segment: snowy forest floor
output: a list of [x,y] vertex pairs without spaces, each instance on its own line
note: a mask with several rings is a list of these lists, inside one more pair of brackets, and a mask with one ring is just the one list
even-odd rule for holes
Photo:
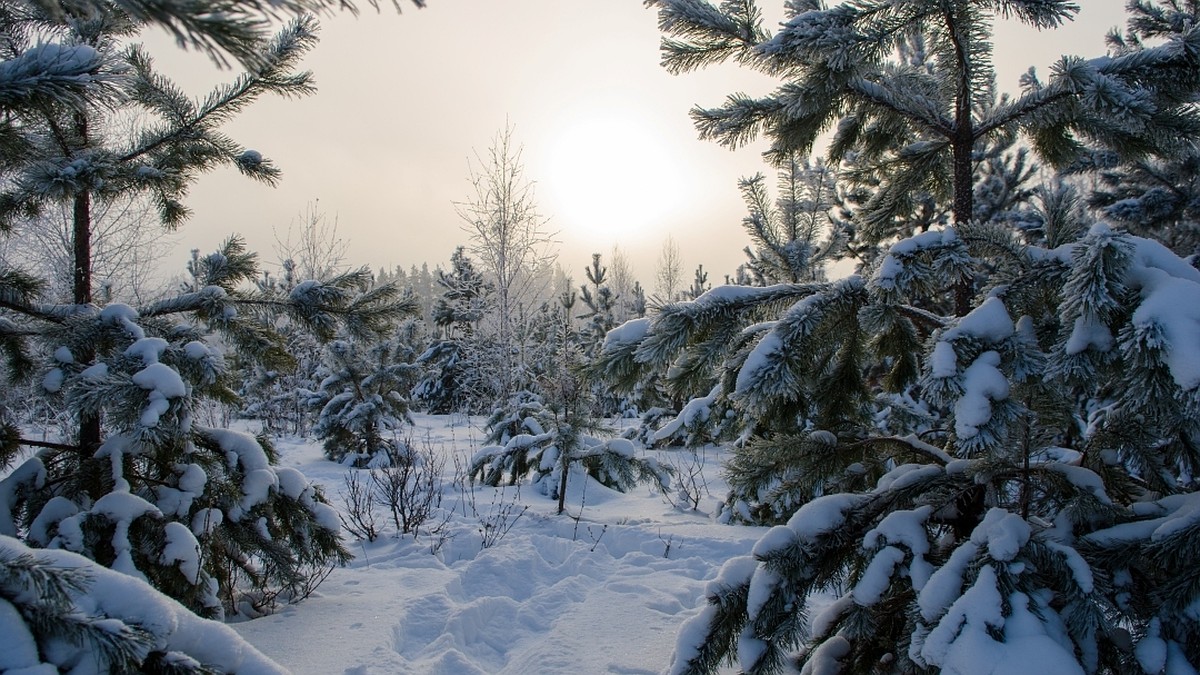
[[[274,614],[232,625],[249,642],[294,673],[373,675],[400,673],[466,675],[481,673],[658,673],[666,667],[680,624],[699,610],[705,581],[714,577],[725,559],[748,553],[764,528],[718,525],[708,516],[725,490],[716,449],[701,451],[702,466],[694,462],[691,450],[653,452],[664,461],[701,469],[709,491],[697,511],[677,509],[648,486],[621,495],[592,481],[571,480],[565,514],[555,516],[556,502],[528,485],[501,488],[457,486],[453,478],[482,444],[482,433],[461,417],[417,415],[412,437],[418,448],[425,447],[444,458],[442,502],[426,528],[441,524],[440,533],[398,536],[383,508],[379,513],[383,532],[374,542],[346,539],[356,558],[346,567],[334,569],[312,596],[298,604],[280,606]],[[344,512],[347,468],[326,460],[318,443],[294,439],[277,440],[281,464],[294,467],[324,487],[331,500]],[[483,534],[508,529],[486,548]]]

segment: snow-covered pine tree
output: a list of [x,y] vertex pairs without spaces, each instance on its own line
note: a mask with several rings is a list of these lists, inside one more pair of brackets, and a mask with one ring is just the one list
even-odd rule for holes
[[[1122,226],[1132,233],[1157,239],[1183,257],[1200,255],[1200,170],[1200,153],[1193,144],[1182,146],[1179,155],[1172,157],[1136,157],[1131,159],[1100,149],[1089,153],[1068,167],[1066,172],[1094,180],[1095,184],[1087,197],[1090,206],[1098,210],[1107,219]],[[1165,37],[1181,33],[1200,24],[1200,3],[1189,0],[1185,2],[1155,3],[1129,3],[1131,29],[1123,33],[1114,29],[1106,36],[1110,51],[1118,55],[1135,56],[1145,52],[1148,43],[1157,43]],[[1165,80],[1177,74],[1167,68],[1157,75]]]
[[[410,323],[409,330],[402,333],[392,326],[391,335],[379,334],[358,341],[345,335],[325,345],[323,363],[316,373],[321,380],[309,403],[320,412],[313,429],[314,436],[323,441],[326,456],[331,460],[358,467],[380,468],[408,463],[410,451],[400,434],[404,427],[412,424],[407,396],[419,374],[419,369],[413,362],[418,353],[411,341],[417,338]],[[406,309],[415,314],[418,310],[415,302],[410,302]]]
[[[1148,159],[1127,163],[1112,162],[1109,166],[1095,165],[1089,167],[1089,173],[1093,173],[1098,184],[1088,195],[1089,205],[1099,210],[1105,218],[1134,233],[1157,239],[1182,256],[1200,256],[1200,151],[1192,149],[1176,159]],[[1097,164],[1104,162],[1104,157],[1095,157]]]
[[585,273],[588,283],[580,286],[580,299],[585,307],[585,311],[576,317],[586,322],[580,336],[585,348],[585,352],[589,355],[597,349],[604,336],[616,324],[615,313],[620,299],[608,284],[608,268],[601,265],[601,254],[593,253],[590,267],[585,268]]
[[[734,380],[720,375],[721,364],[733,358],[752,336],[738,332],[761,319],[771,319],[791,295],[778,295],[784,284],[795,285],[800,296],[812,291],[805,283],[825,280],[825,265],[845,250],[843,231],[849,224],[830,212],[838,207],[831,168],[802,162],[792,157],[778,173],[779,196],[772,201],[761,174],[738,182],[749,213],[742,223],[755,245],[747,248],[749,283],[761,287],[772,286],[774,293],[760,294],[746,287],[719,289],[709,296],[702,266],[689,294],[694,302],[665,306],[656,317],[631,322],[607,334],[598,359],[593,360],[591,371],[618,391],[631,393],[664,387],[668,397],[688,401],[663,425],[664,410],[657,405],[647,406],[640,438],[648,444],[703,444],[743,433],[744,424],[731,418],[736,414],[728,396]],[[680,337],[675,327],[685,328],[687,341],[696,344],[678,359],[677,346],[651,354],[664,335]],[[778,428],[771,419],[759,418],[755,434],[771,429],[791,429],[795,419],[785,416]],[[655,334],[642,352],[641,342],[649,330]],[[731,314],[725,311],[734,302],[745,305]]]
[[454,412],[477,413],[494,403],[494,387],[487,384],[487,374],[493,369],[486,362],[486,355],[490,350],[490,337],[480,332],[479,327],[492,301],[494,286],[485,280],[463,247],[458,247],[452,255],[450,272],[439,270],[437,283],[443,295],[435,302],[432,317],[439,334],[417,361],[427,370],[413,390],[414,399],[432,413],[445,414]]
[[630,296],[622,301],[622,305],[631,318],[641,318],[645,316],[647,312],[647,300],[644,287],[639,282],[635,280]]
[[684,299],[695,299],[711,288],[711,284],[708,281],[708,273],[704,270],[703,264],[699,264],[694,272],[693,281],[691,287],[682,294]]
[[[239,373],[242,384],[238,390],[241,406],[238,414],[242,417],[260,421],[264,432],[274,435],[281,434],[308,435],[314,415],[308,402],[320,381],[315,379],[321,356],[321,345],[316,336],[281,312],[276,312],[273,316],[264,313],[264,317],[284,340],[287,352],[293,357],[294,367],[282,369],[250,361],[244,363],[234,353],[231,358],[233,369]],[[281,262],[282,275],[278,277],[265,273],[256,283],[264,292],[286,295],[302,281],[297,277],[294,260],[286,259]]]
[[[326,284],[303,285],[284,298],[241,289],[258,275],[253,258],[236,239],[202,260],[202,289],[136,309],[119,303],[100,308],[43,304],[32,298],[10,298],[5,311],[48,357],[41,381],[46,394],[77,414],[103,417],[104,438],[99,448],[83,448],[77,439],[49,442],[21,438],[19,444],[41,450],[0,482],[0,530],[34,545],[75,551],[118,570],[145,579],[199,613],[215,614],[272,602],[277,595],[303,595],[309,577],[348,556],[338,539],[339,521],[320,493],[299,472],[274,465],[274,452],[266,439],[199,425],[193,414],[206,400],[234,401],[230,377],[214,336],[230,348],[283,368],[289,359],[280,338],[255,316],[258,308],[286,309],[294,320],[324,332],[343,322],[352,330],[370,332],[394,320],[399,309],[388,288],[360,294],[354,290],[360,278],[337,278]],[[94,357],[83,363],[77,356],[94,346]]]
[[[38,281],[16,269],[0,269],[0,342],[9,356],[5,379],[37,377],[43,394],[76,417],[76,435],[48,442],[6,434],[6,451],[22,446],[39,450],[0,482],[0,533],[21,537],[28,544],[72,550],[125,573],[143,578],[198,613],[214,614],[237,609],[242,599],[265,604],[281,593],[302,596],[315,572],[346,559],[335,513],[299,472],[275,466],[270,444],[245,435],[201,426],[193,414],[207,400],[233,402],[232,384],[214,335],[241,355],[282,366],[290,360],[277,335],[257,315],[258,308],[279,308],[323,335],[343,325],[362,333],[396,314],[392,291],[357,294],[340,282],[316,284],[282,298],[246,289],[258,275],[254,258],[236,238],[197,262],[198,289],[136,308],[123,304],[95,305],[90,274],[90,205],[109,196],[143,192],[155,198],[163,224],[175,226],[188,215],[181,199],[197,174],[224,164],[271,183],[279,172],[257,152],[245,149],[219,131],[221,124],[263,94],[301,95],[312,89],[308,75],[293,69],[314,40],[315,23],[306,17],[292,22],[267,41],[240,10],[221,13],[205,2],[177,7],[82,2],[64,6],[53,3],[19,3],[0,13],[4,60],[0,69],[0,106],[5,112],[0,228],[8,232],[44,205],[67,202],[74,212],[75,256],[74,302],[63,304],[41,300]],[[188,98],[157,73],[143,50],[119,43],[147,23],[164,23],[195,44],[221,50],[247,64],[247,73],[199,102]],[[131,139],[105,133],[103,115],[115,105],[146,110],[152,121]]]
[[[974,223],[978,179],[1003,173],[1001,184],[1020,189],[1020,154],[1009,155],[995,173],[976,162],[1022,130],[1040,155],[1058,164],[1079,158],[1087,145],[1129,155],[1167,154],[1196,131],[1200,30],[1186,21],[1161,30],[1134,17],[1129,30],[1158,44],[1089,61],[1066,57],[1046,85],[1029,73],[1022,96],[997,100],[989,64],[989,18],[994,11],[1045,28],[1070,18],[1076,8],[1068,2],[850,2],[827,8],[817,1],[790,2],[782,31],[773,38],[761,29],[754,3],[658,0],[668,67],[683,70],[731,56],[790,81],[766,98],[732,97],[724,108],[693,113],[703,134],[735,145],[765,130],[775,157],[810,147],[819,132],[836,126],[832,152],[851,188],[871,188],[857,207],[860,240],[884,244],[860,276],[824,283],[722,288],[665,310],[648,326],[612,343],[605,369],[614,377],[635,377],[638,368],[695,365],[696,378],[716,375],[743,422],[747,442],[728,467],[736,514],[779,521],[747,557],[731,560],[707,589],[708,605],[680,633],[670,673],[711,672],[728,659],[749,673],[928,672],[1194,672],[1200,664],[1200,636],[1187,608],[1200,600],[1193,556],[1200,432],[1194,412],[1200,400],[1197,345],[1200,272],[1159,244],[1081,220],[1065,190],[1044,190],[1039,212],[1026,208],[1018,228],[998,208]],[[918,66],[893,59],[897,43],[931,56]],[[926,194],[953,226],[926,228]],[[1152,14],[1179,4],[1138,2]],[[825,607],[812,602],[822,592],[839,596]]]
[[1023,132],[1041,156],[1059,166],[1078,158],[1085,144],[1102,146],[1124,156],[1171,155],[1181,138],[1195,134],[1191,103],[1175,93],[1194,89],[1200,74],[1194,67],[1193,35],[1177,28],[1170,43],[1091,60],[1065,56],[1053,67],[1050,81],[1042,83],[1032,71],[1023,78],[1021,95],[998,98],[991,63],[990,23],[998,15],[1011,17],[1039,29],[1051,29],[1072,18],[1078,7],[1067,0],[1008,0],[998,3],[945,2],[941,0],[859,0],[827,7],[819,0],[789,1],[781,30],[773,36],[763,29],[758,5],[751,0],[713,4],[703,0],[651,0],[660,10],[660,26],[670,36],[663,40],[664,65],[675,73],[730,59],[770,75],[786,74],[786,84],[760,99],[737,93],[718,108],[696,108],[691,113],[702,136],[736,147],[765,131],[771,136],[768,157],[781,164],[795,153],[807,154],[825,131],[835,131],[829,150],[831,161],[853,160],[852,184],[871,185],[871,198],[858,209],[859,240],[875,242],[912,233],[911,225],[931,220],[918,216],[921,195],[930,194],[943,209],[948,205],[953,222],[967,222],[973,217],[975,153],[981,142]]
[[273,663],[224,624],[200,618],[139,579],[107,569],[71,552],[30,549],[11,537],[0,535],[0,647],[0,669],[7,673],[78,672],[81,667],[90,667],[93,672],[116,673],[286,673],[283,668]]
[[649,483],[665,490],[670,487],[670,468],[658,465],[653,458],[638,458],[634,444],[623,438],[602,439],[591,434],[607,431],[604,425],[594,414],[591,387],[582,375],[583,353],[573,321],[574,292],[565,290],[560,302],[558,329],[554,337],[553,365],[539,380],[541,394],[524,393],[515,397],[507,408],[498,409],[489,422],[489,444],[474,454],[469,469],[470,478],[495,487],[505,481],[511,485],[532,473],[534,486],[542,493],[557,500],[559,514],[564,512],[567,486],[573,467],[607,487],[624,492],[641,483]]
[[774,283],[796,283],[824,280],[825,265],[844,253],[848,223],[837,216],[845,200],[838,194],[835,169],[821,161],[811,162],[793,155],[787,157],[777,174],[778,195],[773,201],[768,193],[762,173],[740,180],[739,187],[749,212],[742,225],[755,245],[746,248],[748,274],[754,285],[764,286]]

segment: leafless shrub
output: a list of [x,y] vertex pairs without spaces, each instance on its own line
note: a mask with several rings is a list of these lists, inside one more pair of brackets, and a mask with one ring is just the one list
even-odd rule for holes
[[400,534],[417,534],[434,509],[441,505],[443,484],[441,476],[445,461],[427,444],[421,451],[412,450],[408,462],[372,471],[371,480],[375,496],[390,512],[393,523]]
[[376,510],[377,495],[371,480],[362,478],[360,472],[351,470],[344,477],[344,487],[341,494],[346,506],[345,513],[338,513],[343,527],[354,536],[372,543],[380,536]]
[[711,495],[704,472],[707,456],[702,452],[682,451],[673,454],[667,463],[672,469],[673,481],[672,490],[663,493],[667,502],[677,509],[697,511],[704,497]]
[[486,549],[499,543],[512,529],[529,508],[525,505],[519,504],[520,491],[518,487],[510,497],[507,493],[507,489],[503,488],[494,491],[492,500],[486,513],[476,515],[479,521],[478,530],[481,536],[481,548]]

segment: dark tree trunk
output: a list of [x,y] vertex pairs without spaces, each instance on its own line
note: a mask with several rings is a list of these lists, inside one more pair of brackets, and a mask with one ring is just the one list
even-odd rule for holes
[[[973,215],[973,153],[975,141],[972,114],[972,67],[965,33],[959,29],[967,21],[970,9],[966,0],[958,0],[955,4],[953,13],[947,12],[945,16],[947,28],[952,36],[958,68],[958,82],[955,100],[955,118],[953,134],[951,138],[953,193],[953,224],[968,223]],[[955,315],[962,316],[970,311],[973,292],[973,280],[961,279],[954,284]]]
[[[89,190],[83,189],[76,194],[73,205],[73,302],[79,306],[92,303],[92,287],[91,196]],[[79,436],[79,445],[83,456],[90,457],[99,446],[102,440],[101,421],[100,417],[95,415],[84,415],[80,417]],[[75,118],[75,125],[80,147],[86,147],[88,143],[88,123],[83,113],[78,113]],[[88,348],[76,356],[80,363],[89,363],[95,359],[95,350]]]

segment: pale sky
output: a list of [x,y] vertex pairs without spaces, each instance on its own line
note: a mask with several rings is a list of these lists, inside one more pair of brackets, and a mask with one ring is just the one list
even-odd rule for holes
[[[509,120],[523,149],[527,175],[535,181],[539,205],[561,243],[559,263],[579,281],[593,251],[608,255],[614,243],[625,249],[641,282],[652,290],[655,262],[668,233],[680,244],[687,282],[700,262],[717,284],[741,262],[747,240],[739,224],[745,213],[736,185],[739,177],[772,170],[760,160],[761,144],[733,152],[697,138],[687,113],[694,104],[714,106],[735,90],[759,96],[773,90],[774,81],[731,65],[674,77],[660,68],[656,14],[639,0],[433,0],[421,11],[406,4],[398,16],[384,0],[384,10],[324,17],[320,43],[303,64],[315,73],[319,93],[300,100],[263,99],[224,129],[235,139],[273,159],[283,171],[283,182],[274,190],[227,171],[206,175],[194,186],[187,202],[195,215],[178,233],[179,247],[159,271],[168,274],[181,270],[191,248],[210,251],[232,232],[241,232],[266,261],[273,261],[275,241],[315,198],[349,244],[348,263],[378,267],[446,264],[455,246],[467,240],[453,206],[468,197],[468,156],[483,151]],[[1039,33],[1013,23],[997,26],[997,66],[1001,90],[1015,91],[1017,77],[1032,64],[1042,73],[1062,54],[1100,55],[1106,30],[1124,23],[1123,0],[1083,0],[1078,21],[1062,30]],[[147,42],[160,67],[196,96],[234,74],[216,70],[203,56],[180,51],[166,38],[148,35]],[[772,25],[782,16],[782,0],[762,3]]]

